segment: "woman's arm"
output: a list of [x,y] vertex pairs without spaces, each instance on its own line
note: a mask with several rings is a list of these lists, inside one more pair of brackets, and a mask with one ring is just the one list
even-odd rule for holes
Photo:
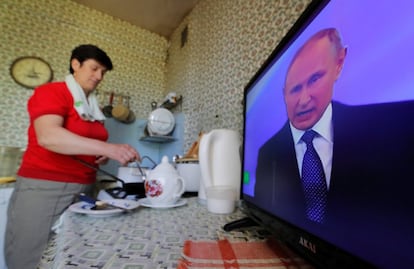
[[49,114],[41,116],[34,120],[34,127],[39,145],[51,151],[62,154],[69,155],[86,155],[103,156],[117,161],[124,165],[133,160],[140,160],[140,155],[133,147],[127,144],[114,144],[101,141],[100,140],[83,137],[73,133],[62,127],[64,120],[62,116]]

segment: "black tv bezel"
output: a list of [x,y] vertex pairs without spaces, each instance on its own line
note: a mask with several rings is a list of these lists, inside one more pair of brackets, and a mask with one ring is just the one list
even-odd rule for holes
[[259,208],[252,203],[242,199],[241,204],[241,209],[251,220],[267,230],[278,239],[287,245],[302,258],[310,262],[310,263],[318,268],[333,268],[337,269],[362,268],[376,268],[375,266],[316,236],[281,219]]
[[[251,200],[248,195],[243,193],[243,175],[242,178],[242,186],[240,195],[241,199],[241,210],[252,220],[272,233],[280,240],[288,245],[295,252],[303,258],[319,268],[376,268],[367,262],[324,240],[319,237],[289,223],[271,213],[264,210],[255,205]],[[246,85],[244,89],[243,128],[243,138],[246,134],[246,98],[249,91],[263,74],[270,66],[288,47],[331,0],[313,0],[308,5],[293,25],[259,69]],[[244,171],[244,164],[242,160],[242,176]],[[243,141],[243,147],[242,151],[244,157],[244,145],[245,141]]]

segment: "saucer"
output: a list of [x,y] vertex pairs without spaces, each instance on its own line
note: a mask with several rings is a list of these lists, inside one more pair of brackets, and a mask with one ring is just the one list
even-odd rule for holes
[[141,206],[153,208],[165,209],[170,208],[179,207],[187,204],[187,200],[185,199],[179,199],[176,203],[168,205],[155,205],[151,204],[151,203],[147,198],[143,198],[138,201],[139,202]]

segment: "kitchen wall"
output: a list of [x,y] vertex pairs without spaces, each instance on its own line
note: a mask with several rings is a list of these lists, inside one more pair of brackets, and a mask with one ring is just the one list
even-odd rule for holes
[[[118,93],[128,94],[132,96],[130,104],[136,114],[137,118],[146,118],[151,110],[151,100],[161,100],[164,95],[165,85],[165,65],[168,46],[168,42],[165,38],[88,8],[68,0],[0,0],[0,57],[1,61],[0,70],[0,145],[24,147],[27,143],[26,132],[28,124],[28,118],[26,110],[26,103],[33,90],[23,88],[15,83],[9,74],[9,68],[15,58],[30,55],[41,57],[50,63],[54,72],[54,80],[63,80],[68,73],[70,53],[73,48],[82,43],[89,43],[96,44],[107,52],[114,64],[114,70],[107,73],[104,80],[99,87],[100,91],[114,91]],[[127,131],[129,126],[124,125],[117,127],[119,132]]]
[[[146,118],[151,109],[150,104],[152,100],[160,101],[167,92],[174,91],[183,96],[183,104],[176,109],[184,113],[184,150],[188,149],[197,137],[199,131],[208,131],[215,128],[230,128],[242,131],[242,108],[243,90],[245,86],[310,1],[306,0],[201,0],[195,8],[184,20],[174,33],[170,43],[162,37],[67,0],[20,0],[1,0],[0,5],[0,56],[3,63],[0,67],[0,125],[2,129],[0,136],[0,145],[25,146],[28,120],[26,113],[26,102],[32,91],[23,88],[14,83],[9,74],[9,66],[16,57],[27,55],[39,56],[49,61],[55,72],[54,80],[62,80],[67,73],[68,60],[72,48],[81,43],[95,43],[108,52],[115,64],[115,69],[109,72],[100,88],[106,91],[128,92],[132,95],[131,104],[138,118]],[[188,27],[186,42],[182,39],[184,27]],[[127,129],[118,128],[116,132],[122,132]]]
[[[207,132],[216,128],[229,128],[238,130],[242,133],[243,108],[242,104],[244,87],[266,59],[298,17],[310,1],[306,0],[226,0],[206,0],[200,2],[175,31],[172,37],[167,64],[167,70],[166,83],[168,91],[175,91],[185,97],[182,108],[187,118],[185,122],[185,149],[189,148],[191,144],[197,137],[199,131]],[[182,47],[182,32],[187,27],[187,42]]]

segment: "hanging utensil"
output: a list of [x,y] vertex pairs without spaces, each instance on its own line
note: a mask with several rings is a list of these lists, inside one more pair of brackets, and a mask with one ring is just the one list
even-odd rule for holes
[[114,107],[112,111],[112,114],[115,119],[119,121],[124,123],[126,119],[127,119],[130,112],[129,108],[125,105],[124,104],[124,96],[120,95],[119,94],[117,103]]
[[151,109],[154,110],[157,108],[157,102],[153,101],[151,103]]
[[135,114],[130,108],[130,98],[131,98],[130,96],[126,96],[126,105],[129,110],[129,113],[127,117],[124,121],[121,121],[127,124],[133,123],[135,120]]
[[102,109],[103,113],[106,117],[112,117],[112,113],[113,105],[112,107],[114,94],[113,92],[110,93],[109,104],[107,105]]

